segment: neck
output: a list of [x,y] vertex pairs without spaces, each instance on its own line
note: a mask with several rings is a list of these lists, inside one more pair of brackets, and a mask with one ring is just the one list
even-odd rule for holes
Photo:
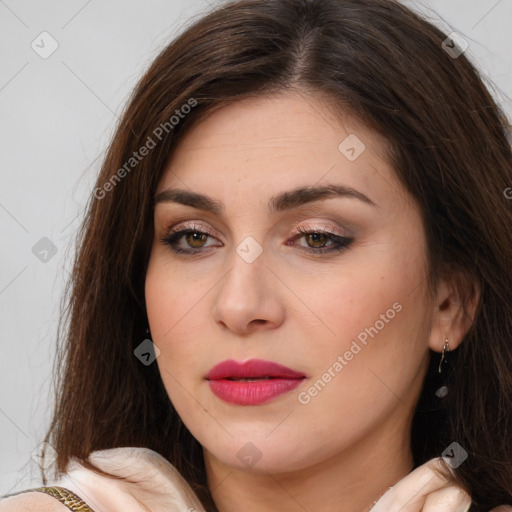
[[260,512],[277,509],[281,512],[303,512],[308,509],[317,512],[368,512],[375,501],[390,488],[413,469],[413,460],[410,444],[409,423],[398,429],[389,421],[388,427],[381,425],[362,439],[345,450],[318,464],[298,471],[271,474],[265,471],[254,472],[242,471],[225,465],[210,453],[205,451],[205,460],[208,484],[219,512]]

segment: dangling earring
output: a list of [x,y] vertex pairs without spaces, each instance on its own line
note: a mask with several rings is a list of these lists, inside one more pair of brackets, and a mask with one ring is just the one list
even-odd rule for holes
[[446,337],[442,352],[442,356],[439,364],[438,371],[440,374],[442,371],[442,366],[443,360],[446,364],[446,360],[445,357],[447,351],[448,353],[450,349],[449,348],[448,340]]
[[[438,373],[441,374],[442,372],[442,363],[443,363],[447,364],[446,353],[450,351],[449,346],[448,340],[446,337],[445,342],[445,343],[443,347],[442,354],[438,369]],[[443,385],[435,393],[437,397],[442,398],[446,397],[448,393],[448,387],[444,385]]]

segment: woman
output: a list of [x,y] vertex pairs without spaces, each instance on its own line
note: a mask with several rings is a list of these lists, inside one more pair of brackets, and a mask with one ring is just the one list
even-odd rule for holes
[[504,191],[512,184],[512,160],[505,119],[456,42],[393,0],[240,0],[220,7],[191,26],[161,53],[137,86],[109,149],[81,232],[69,300],[69,317],[54,419],[46,441],[55,449],[60,491],[49,487],[4,499],[0,511],[47,506],[49,510],[121,510],[369,511],[404,511],[489,510],[512,503],[512,382],[512,335],[511,210]]

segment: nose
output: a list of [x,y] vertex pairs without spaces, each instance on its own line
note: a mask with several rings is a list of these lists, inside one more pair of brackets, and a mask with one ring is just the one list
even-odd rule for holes
[[215,323],[225,330],[229,330],[238,335],[248,335],[252,332],[277,328],[284,322],[285,308],[279,293],[278,286],[280,282],[266,264],[266,259],[263,252],[255,261],[249,263],[236,253],[232,257],[232,267],[221,280],[216,289],[217,293],[214,299],[212,310],[212,316]]

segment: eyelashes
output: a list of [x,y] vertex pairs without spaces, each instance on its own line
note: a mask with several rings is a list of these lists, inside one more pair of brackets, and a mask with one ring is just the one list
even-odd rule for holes
[[[290,240],[286,242],[287,246],[291,245],[299,248],[299,250],[315,255],[342,251],[350,246],[354,240],[352,237],[342,236],[324,229],[312,229],[299,227]],[[209,231],[195,226],[184,229],[172,231],[161,238],[161,242],[168,246],[172,252],[182,255],[196,255],[211,250],[212,247],[222,247],[222,245],[206,245],[209,238],[216,239]],[[302,245],[295,245],[294,242],[301,239],[305,240],[306,246]]]

